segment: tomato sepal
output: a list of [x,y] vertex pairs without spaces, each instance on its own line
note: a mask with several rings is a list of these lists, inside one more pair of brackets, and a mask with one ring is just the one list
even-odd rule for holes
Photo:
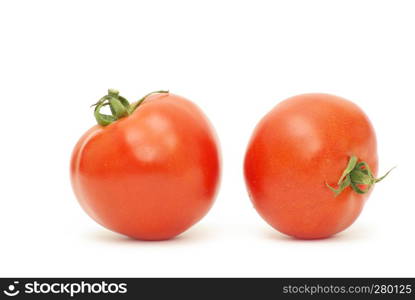
[[[161,90],[149,93],[136,102],[131,104],[126,98],[120,95],[118,90],[112,89],[108,89],[108,94],[103,97],[90,107],[95,107],[94,111],[94,115],[96,120],[99,125],[103,126],[107,126],[116,121],[120,119],[128,116],[132,114],[145,99],[149,96],[156,93],[169,93],[169,91]],[[111,115],[105,114],[100,112],[103,107],[108,105],[110,107]]]
[[[333,192],[336,197],[342,193],[346,188],[350,186],[354,192],[360,194],[364,194],[368,192],[375,183],[379,182],[385,178],[395,167],[389,170],[386,174],[379,178],[374,177],[370,168],[368,164],[364,161],[358,162],[358,158],[355,156],[351,156],[346,167],[341,176],[337,184],[338,188],[337,189],[333,187],[326,182],[326,186]],[[360,188],[361,185],[366,186],[364,189]]]

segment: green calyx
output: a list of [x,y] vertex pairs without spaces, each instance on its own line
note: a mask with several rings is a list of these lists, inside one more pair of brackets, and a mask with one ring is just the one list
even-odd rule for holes
[[[109,89],[108,94],[103,97],[96,103],[91,106],[95,106],[94,115],[98,124],[102,126],[106,126],[120,119],[128,116],[132,114],[143,101],[149,96],[156,93],[169,93],[169,91],[162,90],[149,93],[135,103],[131,103],[125,98],[119,95],[119,91],[113,89]],[[99,111],[105,106],[110,106],[111,115],[104,114]]]
[[[366,162],[358,162],[358,158],[355,156],[351,156],[347,165],[337,184],[339,188],[335,189],[326,182],[326,186],[337,196],[345,189],[350,186],[352,190],[359,194],[363,194],[367,193],[374,184],[384,179],[394,168],[388,171],[386,174],[379,178],[375,178],[372,173],[369,166]],[[359,187],[361,185],[367,186],[363,189]]]

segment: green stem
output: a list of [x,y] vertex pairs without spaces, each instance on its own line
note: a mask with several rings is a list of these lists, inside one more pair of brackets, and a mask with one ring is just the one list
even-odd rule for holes
[[[119,95],[119,91],[114,89],[108,89],[107,95],[103,97],[96,103],[91,106],[95,106],[94,115],[98,124],[102,126],[106,126],[120,119],[128,116],[135,111],[140,104],[150,95],[157,93],[168,93],[169,91],[162,90],[153,92],[148,94],[135,103],[131,104],[129,102],[127,99]],[[100,112],[103,107],[108,105],[110,107],[111,115],[105,114]]]
[[[358,163],[358,158],[355,156],[351,156],[348,163],[339,180],[337,184],[338,185],[337,189],[331,186],[326,182],[326,186],[337,196],[345,189],[350,186],[352,190],[359,194],[364,194],[368,192],[374,184],[384,179],[394,168],[388,171],[386,174],[379,178],[374,177],[368,164],[363,161]],[[360,188],[359,185],[363,185],[366,187],[364,189]]]

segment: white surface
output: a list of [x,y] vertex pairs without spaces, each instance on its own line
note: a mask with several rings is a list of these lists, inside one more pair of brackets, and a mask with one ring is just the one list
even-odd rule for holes
[[[415,276],[414,252],[415,200],[413,193],[415,99],[414,78],[415,74],[414,1],[258,1],[58,1],[3,1],[0,5],[0,81],[1,85],[0,210],[0,276]],[[191,99],[203,109],[214,125],[220,138],[224,163],[221,188],[213,209],[202,221],[177,239],[164,242],[142,242],[129,240],[106,230],[93,222],[81,209],[73,196],[69,181],[69,157],[75,142],[95,122],[89,105],[105,94],[108,87],[118,88],[127,98],[137,99],[151,90],[166,89]],[[358,221],[348,230],[330,239],[318,241],[298,241],[287,238],[273,230],[256,214],[248,198],[242,176],[242,161],[247,142],[256,122],[278,102],[290,96],[306,92],[323,92],[336,94],[354,101],[366,111],[377,130],[381,173],[398,164],[389,178],[377,186]]]

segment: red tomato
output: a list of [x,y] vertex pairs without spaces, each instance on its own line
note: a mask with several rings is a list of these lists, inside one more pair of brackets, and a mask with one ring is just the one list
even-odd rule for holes
[[[377,174],[378,162],[375,132],[368,118],[357,105],[340,97],[324,94],[304,94],[287,99],[276,106],[262,119],[255,129],[248,146],[244,163],[244,170],[247,187],[254,206],[261,216],[274,228],[285,234],[304,239],[314,239],[328,237],[349,227],[359,215],[370,192],[370,186],[380,180],[373,177]],[[340,178],[344,170],[346,175]],[[350,169],[345,171],[349,163]]]
[[[217,138],[209,122],[200,109],[191,102],[179,96],[168,93],[150,94],[134,111],[121,118],[107,116],[101,119],[101,123],[108,126],[96,125],[84,134],[75,147],[71,161],[71,178],[74,191],[82,207],[93,219],[110,230],[138,239],[147,240],[161,240],[171,238],[183,232],[202,218],[212,206],[218,186],[220,171],[220,162]],[[110,97],[106,100],[117,102],[109,105],[115,114],[121,110],[125,113],[120,103],[124,98],[118,96],[117,92],[112,92],[117,101]],[[131,108],[128,101],[126,107]]]

